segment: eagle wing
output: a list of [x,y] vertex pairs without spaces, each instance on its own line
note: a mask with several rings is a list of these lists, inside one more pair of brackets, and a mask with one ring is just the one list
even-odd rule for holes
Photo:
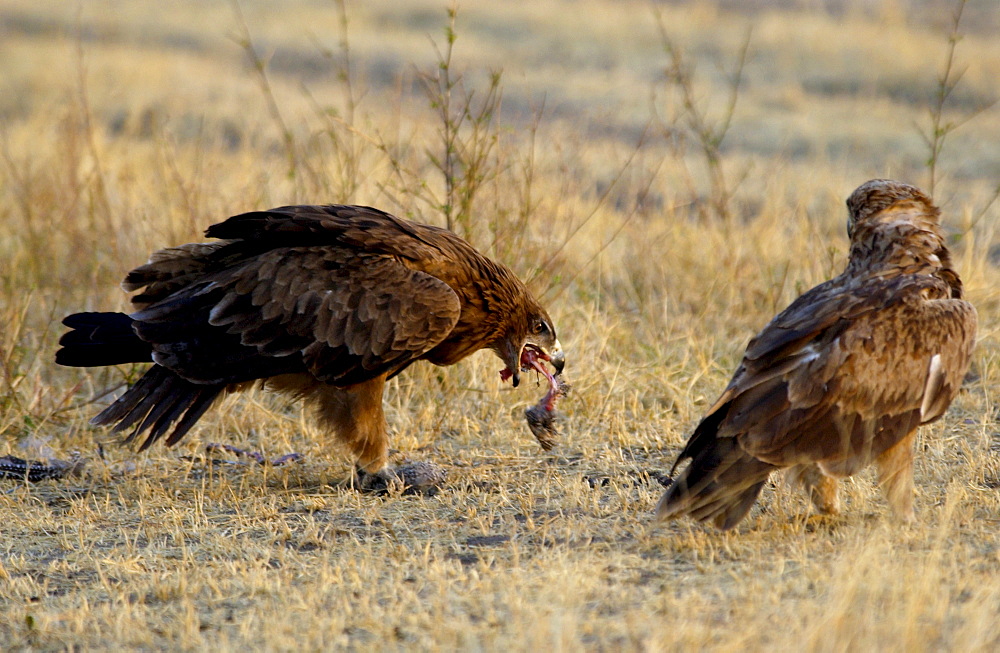
[[415,267],[419,259],[441,257],[440,252],[418,237],[399,232],[396,223],[406,224],[378,211],[353,207],[291,207],[234,217],[209,229],[208,234],[226,237],[221,243],[197,244],[160,252],[149,264],[133,271],[124,282],[128,290],[144,289],[132,299],[141,309],[133,314],[135,332],[153,347],[153,360],[188,380],[200,383],[233,383],[306,370],[321,381],[342,387],[401,370],[446,338],[462,313],[459,297],[446,283]]
[[777,467],[824,460],[846,465],[838,470],[846,474],[867,463],[920,424],[939,418],[958,390],[973,346],[976,318],[971,304],[952,297],[946,284],[928,275],[905,275],[887,279],[870,278],[861,286],[841,277],[816,287],[784,310],[748,345],[745,357],[726,390],[690,439],[680,459],[693,457],[708,440],[717,437],[737,438],[742,449],[753,457]]

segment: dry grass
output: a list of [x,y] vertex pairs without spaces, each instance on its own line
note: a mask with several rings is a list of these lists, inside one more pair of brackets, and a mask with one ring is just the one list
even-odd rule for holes
[[[142,454],[94,443],[103,436],[86,425],[105,391],[135,376],[136,369],[68,370],[51,363],[61,317],[71,311],[121,309],[117,280],[153,248],[198,238],[205,225],[242,210],[301,201],[367,203],[440,224],[443,183],[428,154],[441,146],[435,112],[418,89],[417,71],[431,71],[447,18],[441,2],[349,4],[351,85],[343,81],[337,3],[242,3],[247,29],[268,73],[266,92],[239,44],[242,26],[223,3],[117,4],[6,0],[0,14],[0,454],[66,457],[78,449],[89,462],[81,478],[4,488],[0,500],[0,647],[6,650],[105,649],[594,649],[996,650],[1000,645],[1000,437],[994,400],[1000,389],[998,207],[989,203],[1000,175],[1000,112],[986,111],[952,134],[937,164],[937,192],[982,329],[972,378],[947,415],[918,438],[918,525],[896,528],[868,473],[846,483],[844,516],[818,520],[799,495],[776,484],[737,532],[722,534],[688,522],[653,524],[651,509],[662,489],[649,475],[666,470],[705,407],[723,387],[749,336],[796,294],[835,273],[845,262],[844,199],[857,184],[878,175],[924,183],[926,152],[920,137],[946,52],[947,7],[939,3],[851,3],[836,17],[792,1],[747,15],[699,3],[663,6],[664,25],[696,66],[695,89],[710,119],[724,109],[725,77],[752,21],[754,28],[739,103],[721,156],[735,188],[732,223],[697,219],[708,187],[663,73],[667,60],[647,4],[610,2],[462,3],[454,63],[470,92],[487,88],[489,70],[503,68],[502,116],[482,137],[497,139],[475,202],[471,235],[479,246],[511,264],[545,296],[570,357],[563,441],[552,456],[540,453],[520,414],[543,390],[501,388],[492,355],[480,354],[453,368],[417,367],[393,383],[385,401],[400,458],[436,460],[451,471],[448,486],[434,497],[365,497],[341,486],[350,464],[293,406],[266,394],[229,398],[179,448]],[[957,49],[966,73],[945,118],[956,122],[995,98],[1000,44],[977,26],[1000,20],[996,10],[974,4],[979,17]],[[200,447],[209,440],[306,455],[305,463],[279,468],[207,465]],[[265,94],[271,93],[290,135],[282,134]]]

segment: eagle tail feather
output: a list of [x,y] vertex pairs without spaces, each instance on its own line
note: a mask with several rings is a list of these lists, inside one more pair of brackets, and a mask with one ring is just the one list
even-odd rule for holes
[[112,312],[86,312],[69,315],[63,320],[63,324],[71,329],[58,340],[61,347],[56,353],[56,362],[61,365],[76,367],[96,367],[141,362],[151,362],[152,349],[149,343],[142,341],[132,328],[133,319],[124,313]]
[[707,442],[692,458],[691,462],[671,484],[657,506],[657,516],[662,519],[671,519],[688,515],[699,521],[713,521],[718,528],[725,530],[733,528],[750,510],[771,473],[777,468],[746,453],[732,437],[716,437]]

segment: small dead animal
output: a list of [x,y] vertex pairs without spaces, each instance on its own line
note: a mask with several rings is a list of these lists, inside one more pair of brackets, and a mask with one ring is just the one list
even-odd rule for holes
[[447,469],[426,461],[415,461],[391,469],[387,469],[375,474],[369,473],[362,468],[357,467],[354,479],[354,487],[362,491],[382,495],[390,493],[396,487],[403,495],[421,494],[432,496],[437,493],[438,489],[445,481],[447,477]]
[[568,394],[572,387],[559,375],[551,376],[542,366],[538,366],[549,381],[549,390],[537,403],[525,411],[525,416],[530,429],[544,451],[550,451],[556,444],[558,440],[558,433],[555,427],[555,422],[559,415],[555,410],[555,404],[558,399]]

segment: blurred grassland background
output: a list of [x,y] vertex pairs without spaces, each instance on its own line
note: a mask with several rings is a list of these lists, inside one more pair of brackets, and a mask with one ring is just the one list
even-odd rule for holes
[[[75,2],[0,0],[0,454],[67,459],[76,450],[88,463],[80,477],[28,486],[7,482],[0,497],[0,649],[132,648],[317,650],[334,648],[623,650],[996,650],[1000,644],[1000,451],[997,317],[1000,310],[1000,109],[1000,4],[969,0],[956,30],[953,0],[782,0],[650,3],[606,0],[460,3],[454,20],[443,1]],[[521,416],[544,388],[500,386],[496,357],[484,352],[450,369],[416,366],[391,384],[385,400],[398,460],[431,459],[448,467],[450,483],[434,497],[370,497],[341,487],[351,465],[295,404],[261,392],[225,399],[180,446],[137,455],[86,424],[108,392],[142,371],[58,369],[52,361],[62,316],[77,310],[123,310],[119,279],[157,248],[200,239],[205,226],[239,212],[287,203],[368,203],[417,220],[450,226],[524,277],[548,306],[568,353],[573,394],[563,401],[562,443],[551,455],[540,452]],[[980,342],[966,387],[944,419],[920,432],[916,472],[918,525],[897,528],[868,473],[844,483],[845,511],[838,519],[811,518],[805,499],[776,481],[741,528],[725,535],[688,522],[654,524],[651,510],[662,489],[651,476],[666,472],[692,427],[726,382],[750,336],[797,294],[839,272],[846,258],[844,198],[872,177],[892,177],[934,190],[970,297],[980,312]],[[210,440],[306,457],[303,463],[280,468],[207,465],[203,445]]]

